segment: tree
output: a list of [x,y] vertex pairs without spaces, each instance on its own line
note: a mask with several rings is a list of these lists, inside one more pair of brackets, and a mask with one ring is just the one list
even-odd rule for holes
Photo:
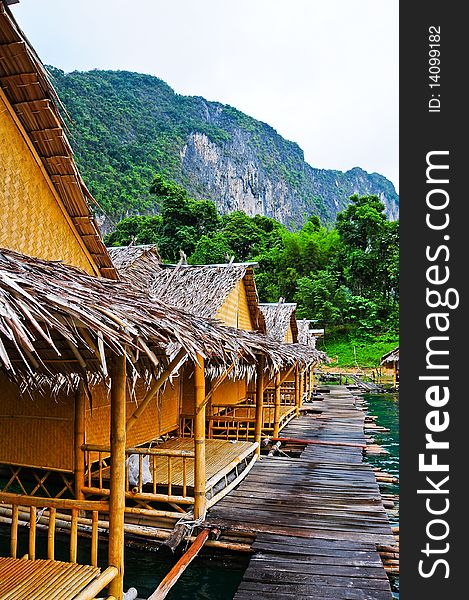
[[126,246],[131,243],[140,244],[159,244],[161,235],[162,219],[160,216],[135,216],[124,219],[118,223],[115,230],[110,234],[104,236],[104,241],[107,246]]

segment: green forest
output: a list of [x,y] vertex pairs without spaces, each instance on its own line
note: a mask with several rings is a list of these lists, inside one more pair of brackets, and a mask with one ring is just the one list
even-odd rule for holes
[[164,261],[175,264],[183,251],[189,264],[226,263],[232,256],[236,262],[252,261],[257,263],[256,280],[261,302],[276,302],[281,298],[298,304],[297,317],[318,320],[317,326],[326,328],[324,348],[331,358],[338,358],[338,366],[377,367],[380,356],[398,344],[399,293],[398,288],[399,266],[399,221],[388,221],[384,205],[376,195],[352,196],[348,207],[338,214],[334,227],[323,225],[317,215],[311,215],[299,231],[291,231],[274,219],[259,215],[251,217],[240,211],[220,215],[213,201],[192,199],[184,188],[158,174],[151,185],[150,192],[159,208],[159,215],[129,217],[119,222],[115,230],[105,238],[106,245],[156,244]]

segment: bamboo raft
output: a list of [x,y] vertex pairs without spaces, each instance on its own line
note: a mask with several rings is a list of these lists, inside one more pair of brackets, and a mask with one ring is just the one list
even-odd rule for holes
[[373,469],[363,462],[363,447],[366,443],[364,432],[364,414],[360,402],[343,386],[334,386],[324,400],[314,403],[323,412],[319,415],[305,415],[289,424],[281,435],[290,438],[323,442],[306,445],[299,458],[270,457],[261,459],[240,486],[212,509],[207,522],[226,531],[249,531],[256,535],[253,555],[234,600],[244,600],[255,597],[282,599],[307,598],[338,600],[390,600],[392,596],[389,582],[377,549],[377,545],[392,547],[396,544],[381,498]]

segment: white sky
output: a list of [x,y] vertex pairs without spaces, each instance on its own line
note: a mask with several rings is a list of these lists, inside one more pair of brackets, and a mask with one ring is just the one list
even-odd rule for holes
[[181,94],[196,95],[229,104],[272,126],[283,136],[298,143],[304,150],[306,160],[315,167],[345,170],[357,166],[383,174],[398,186],[398,0],[79,0],[21,0],[20,4],[11,6],[16,18],[44,62],[65,70],[120,69],[157,75]]

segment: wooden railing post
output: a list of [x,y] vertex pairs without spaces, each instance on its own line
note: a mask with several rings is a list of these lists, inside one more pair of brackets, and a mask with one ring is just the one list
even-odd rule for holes
[[117,568],[118,572],[109,587],[109,594],[120,600],[123,596],[124,554],[124,526],[125,504],[125,457],[126,435],[126,360],[124,356],[115,356],[111,365],[111,418],[110,429],[111,451],[109,518],[109,565]]
[[197,360],[194,364],[195,405],[194,428],[194,449],[195,453],[194,470],[194,519],[205,518],[206,504],[206,490],[205,492],[206,480],[205,449],[205,421],[206,417],[205,402],[205,377],[204,360],[202,356],[198,355]]
[[303,404],[303,400],[305,383],[305,374],[304,370],[301,370],[300,373],[300,400],[299,404],[300,408],[301,408]]
[[275,400],[274,411],[273,434],[274,437],[278,437],[279,433],[280,414],[281,400],[281,379],[280,372],[278,372],[275,377]]
[[263,406],[264,384],[265,373],[264,375],[265,359],[261,354],[258,358],[257,376],[256,387],[256,396],[255,429],[255,440],[258,444],[256,451],[258,457],[260,455],[261,442],[263,419]]
[[81,448],[85,443],[85,395],[82,382],[80,384],[75,394],[74,434],[74,461],[75,483],[75,498],[78,500],[84,500],[84,495],[82,490],[85,484],[85,455]]

